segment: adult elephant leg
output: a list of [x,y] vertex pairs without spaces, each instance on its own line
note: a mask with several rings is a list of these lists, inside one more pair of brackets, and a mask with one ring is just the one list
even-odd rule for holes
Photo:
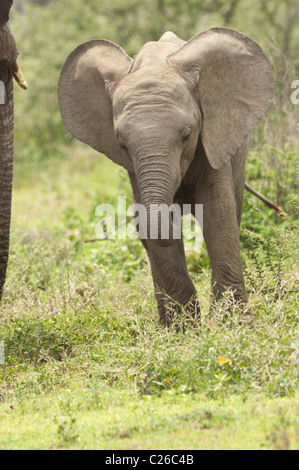
[[203,204],[203,231],[212,267],[212,288],[214,296],[217,300],[222,297],[223,293],[228,289],[232,289],[234,293],[234,297],[237,302],[243,304],[247,302],[247,297],[245,289],[242,267],[240,256],[239,225],[239,210],[237,206],[231,163],[227,163],[221,170],[213,170],[210,166],[207,172],[204,184],[198,193],[197,197],[197,201]]
[[[13,98],[13,86],[10,74],[5,84],[5,103],[0,105],[0,299],[1,299],[6,276],[6,272],[8,260],[9,246],[11,211],[11,198],[12,188],[13,166],[13,125],[14,121]],[[0,81],[2,77],[1,70],[0,70]],[[4,76],[7,76],[7,71],[5,71]]]
[[[173,241],[165,246],[159,244],[159,240],[143,239],[141,240],[147,251],[150,263],[158,309],[160,321],[163,326],[168,326],[172,323],[173,309],[180,309],[180,306],[187,306],[188,311],[194,320],[198,320],[200,316],[200,309],[198,301],[196,297],[196,290],[191,280],[187,268],[183,242],[182,238]],[[133,193],[133,202],[141,204],[140,192],[134,175],[130,173],[130,177]]]

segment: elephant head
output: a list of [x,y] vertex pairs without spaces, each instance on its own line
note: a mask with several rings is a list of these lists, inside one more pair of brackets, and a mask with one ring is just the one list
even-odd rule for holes
[[9,14],[12,4],[12,0],[2,0],[0,8],[0,113],[0,298],[1,300],[6,274],[8,258],[11,209],[11,199],[13,168],[13,137],[14,115],[13,90],[12,76],[14,76],[22,88],[27,88],[25,80],[16,60],[18,55],[15,40],[8,24]]
[[273,78],[268,60],[260,47],[248,37],[234,30],[226,28],[214,28],[196,35],[186,43],[170,32],[164,34],[159,41],[145,44],[133,61],[120,46],[106,40],[92,40],[77,47],[69,56],[62,70],[59,85],[59,100],[62,117],[67,127],[74,137],[84,142],[136,175],[142,203],[147,207],[154,203],[170,205],[194,158],[200,140],[211,168],[219,169],[229,161],[270,106],[273,89]]

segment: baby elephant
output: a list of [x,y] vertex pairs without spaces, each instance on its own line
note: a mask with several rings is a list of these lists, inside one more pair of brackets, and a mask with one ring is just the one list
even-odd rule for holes
[[[218,300],[228,287],[233,290],[236,301],[245,305],[247,301],[240,257],[239,230],[245,180],[245,164],[250,132],[268,110],[273,96],[273,79],[270,65],[262,49],[247,36],[229,28],[213,28],[198,34],[186,43],[171,32],[167,32],[156,42],[146,43],[134,59],[130,58],[121,47],[107,40],[92,40],[77,47],[67,59],[61,73],[59,85],[59,102],[63,121],[73,136],[97,150],[128,170],[135,202],[144,205],[148,217],[143,242],[149,256],[161,323],[168,326],[173,318],[174,306],[184,306],[195,318],[199,318],[199,308],[195,288],[188,274],[182,238],[170,236],[166,239],[161,234],[161,221],[166,210],[169,218],[169,207],[173,204],[189,204],[194,216],[196,204],[203,204],[203,232],[212,266],[212,288],[214,297]],[[148,226],[156,224],[158,236],[150,237]],[[160,217],[152,218],[152,207],[160,211]]]

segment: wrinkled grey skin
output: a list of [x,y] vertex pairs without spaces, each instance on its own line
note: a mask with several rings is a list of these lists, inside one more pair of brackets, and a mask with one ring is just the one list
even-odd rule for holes
[[[245,180],[245,164],[250,132],[270,107],[273,91],[272,73],[268,60],[259,46],[245,35],[227,28],[214,28],[197,35],[186,43],[170,32],[165,33],[158,41],[145,44],[133,60],[116,44],[103,40],[90,41],[76,48],[69,56],[62,70],[59,85],[59,99],[62,118],[73,136],[91,146],[128,170],[135,202],[144,204],[148,211],[150,204],[193,204],[204,204],[203,230],[212,266],[212,289],[216,300],[229,288],[233,289],[236,301],[246,305],[247,300],[240,257],[239,230]],[[164,240],[142,240],[149,256],[161,323],[168,326],[171,321],[170,299],[181,305],[187,306],[195,318],[199,318],[199,308],[195,288],[188,274],[182,240]]]
[[10,29],[7,23],[12,2],[7,0],[1,0],[0,15],[0,80],[4,83],[5,89],[5,104],[0,104],[0,300],[1,298],[5,281],[8,258],[11,211],[11,198],[13,167],[13,127],[14,119],[13,88],[12,77],[8,67],[16,62],[17,55],[16,44]]

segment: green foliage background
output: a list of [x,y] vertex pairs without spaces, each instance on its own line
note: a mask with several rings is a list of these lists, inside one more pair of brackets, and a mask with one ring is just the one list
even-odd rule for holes
[[22,62],[29,84],[28,96],[18,96],[18,115],[23,117],[27,137],[29,131],[39,142],[48,139],[52,143],[59,141],[65,141],[66,137],[57,109],[56,90],[59,73],[66,57],[79,43],[95,38],[105,38],[120,44],[130,56],[134,56],[145,42],[158,39],[165,31],[170,30],[186,40],[203,30],[215,26],[225,26],[235,28],[250,36],[262,46],[270,58],[276,78],[276,98],[281,100],[274,111],[275,114],[285,112],[290,93],[290,82],[298,77],[299,22],[296,0],[245,1],[231,0],[206,1],[190,0],[183,2],[171,0],[115,0],[114,2],[93,0],[30,1],[18,1],[12,15],[12,25],[18,41]]
[[[248,167],[248,182],[260,179],[257,187],[284,207],[288,202],[287,194],[297,191],[294,168],[296,162],[292,150],[298,147],[298,106],[291,104],[291,82],[299,77],[299,20],[296,0],[254,0],[250,1],[224,0],[206,1],[190,0],[183,2],[171,0],[117,0],[113,2],[93,0],[26,1],[18,0],[15,5],[11,20],[20,51],[20,61],[30,87],[26,94],[16,90],[16,162],[25,162],[25,166],[55,156],[63,156],[62,146],[72,141],[61,120],[57,103],[57,84],[61,68],[67,56],[78,44],[93,38],[105,38],[120,44],[130,56],[134,56],[145,42],[158,39],[166,30],[171,30],[186,40],[202,30],[215,26],[225,26],[237,29],[252,37],[263,47],[271,62],[275,78],[275,96],[272,108],[254,132],[251,149],[257,151],[250,161]],[[278,153],[287,150],[287,156]]]

